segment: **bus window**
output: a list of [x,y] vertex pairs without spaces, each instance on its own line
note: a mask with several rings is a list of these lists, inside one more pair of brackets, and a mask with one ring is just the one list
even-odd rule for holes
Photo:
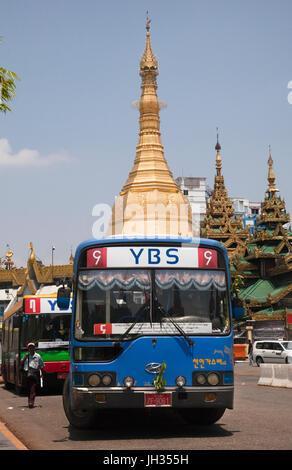
[[191,270],[157,270],[155,273],[155,292],[158,305],[162,305],[162,315],[165,319],[170,316],[177,322],[191,323],[212,322],[212,332],[229,332],[229,311],[227,297],[225,278],[225,274],[223,271]]
[[21,347],[26,347],[27,342],[32,341],[36,343],[40,341],[68,341],[70,328],[71,315],[57,313],[55,314],[49,313],[34,315],[32,314],[23,316]]
[[58,314],[45,314],[41,316],[41,330],[42,330],[40,338],[43,340],[56,341],[69,341],[69,335],[71,316],[67,314],[68,315]]
[[76,338],[88,339],[93,337],[96,339],[94,331],[95,325],[101,324],[124,323],[131,322],[137,318],[141,321],[146,321],[149,315],[150,303],[150,273],[145,270],[101,270],[99,271],[88,271],[80,273],[78,287],[77,307],[75,325],[75,334]]
[[[16,351],[18,350],[19,332],[19,322],[17,321],[13,321],[13,329],[12,342],[10,348],[11,350]],[[15,320],[19,320],[16,318],[12,319]]]
[[8,322],[8,347],[10,351],[12,348],[12,343],[13,327],[13,318],[11,317]]
[[[116,337],[127,330],[125,323],[137,323],[150,324],[149,328],[143,327],[144,332],[153,333],[152,323],[155,323],[157,334],[166,334],[166,330],[158,327],[162,322],[173,321],[186,323],[193,330],[190,324],[205,324],[197,330],[211,334],[230,333],[229,309],[227,299],[225,272],[221,270],[193,270],[189,269],[171,270],[113,270],[84,271],[79,274],[76,309],[75,326],[75,338],[86,340],[92,339],[96,340],[111,337]],[[137,330],[132,329],[132,334]],[[142,332],[142,327],[138,332]]]

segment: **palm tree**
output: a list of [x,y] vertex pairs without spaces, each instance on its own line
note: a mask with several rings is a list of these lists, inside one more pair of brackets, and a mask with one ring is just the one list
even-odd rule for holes
[[[12,100],[15,95],[15,91],[16,87],[15,80],[19,80],[19,77],[15,73],[0,66],[0,112],[6,113],[7,111],[11,111],[11,108],[7,104]],[[0,36],[0,42],[2,42],[2,38]]]

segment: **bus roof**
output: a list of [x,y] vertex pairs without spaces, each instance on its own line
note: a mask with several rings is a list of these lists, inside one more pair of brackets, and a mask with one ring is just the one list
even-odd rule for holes
[[21,299],[13,305],[10,309],[5,312],[4,311],[3,320],[4,321],[15,313],[19,310],[23,308],[23,299]]
[[78,261],[80,254],[84,249],[99,245],[109,244],[113,244],[146,243],[173,243],[194,244],[198,246],[207,245],[207,246],[220,249],[223,253],[226,262],[226,266],[228,266],[229,261],[226,248],[223,244],[213,239],[176,237],[163,235],[159,236],[158,235],[154,236],[146,235],[148,236],[134,236],[132,237],[128,235],[124,237],[119,235],[105,238],[97,239],[89,239],[84,241],[79,244],[76,250],[75,256],[74,267],[74,276],[77,272]]

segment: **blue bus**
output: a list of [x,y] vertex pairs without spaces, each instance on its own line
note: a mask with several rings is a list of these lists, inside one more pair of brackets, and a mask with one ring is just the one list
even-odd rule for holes
[[[188,422],[195,424],[212,424],[221,418],[225,410],[233,408],[234,387],[233,370],[233,340],[231,320],[230,276],[227,252],[224,246],[214,240],[174,238],[113,238],[84,241],[76,250],[74,269],[72,319],[70,345],[70,372],[64,384],[63,403],[65,413],[70,424],[74,427],[81,429],[92,427],[97,419],[101,419],[103,410],[138,410],[173,409]],[[63,286],[58,293],[58,305],[64,309],[69,301],[70,289]]]

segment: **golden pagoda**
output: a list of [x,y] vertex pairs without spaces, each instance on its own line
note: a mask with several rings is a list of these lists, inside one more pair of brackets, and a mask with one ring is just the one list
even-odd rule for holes
[[139,138],[133,167],[119,195],[115,201],[109,226],[107,236],[116,235],[155,235],[192,236],[192,217],[191,208],[187,197],[183,194],[175,181],[164,156],[164,151],[161,141],[159,112],[161,106],[156,93],[157,88],[158,64],[152,49],[150,39],[150,21],[147,17],[146,30],[146,45],[143,57],[140,62],[140,70],[142,95],[139,102],[140,126]]
[[210,239],[214,239],[225,245],[230,259],[245,252],[246,242],[249,236],[249,229],[244,227],[240,216],[235,216],[232,202],[229,198],[225,185],[222,173],[222,161],[220,152],[221,148],[217,134],[217,142],[215,148],[217,153],[216,158],[216,173],[213,192],[208,202],[207,207],[206,214],[203,221],[201,223],[201,237]]

